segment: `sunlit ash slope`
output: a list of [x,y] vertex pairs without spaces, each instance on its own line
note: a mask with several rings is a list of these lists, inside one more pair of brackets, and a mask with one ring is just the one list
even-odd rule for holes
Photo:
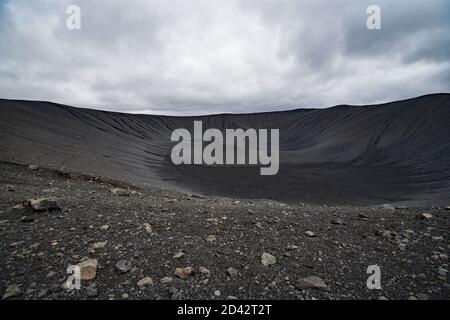
[[[84,109],[44,102],[0,100],[0,160],[68,170],[89,175],[102,176],[138,184],[148,184],[212,195],[252,198],[267,198],[290,202],[361,205],[388,203],[425,206],[447,204],[450,199],[450,94],[434,94],[412,99],[373,106],[340,106],[324,109],[303,109],[281,112],[233,115],[229,114],[195,117],[175,117],[125,114]],[[213,167],[188,165],[176,166],[171,164],[168,156],[173,145],[170,141],[172,130],[179,128],[192,129],[194,120],[202,120],[204,128],[255,128],[280,129],[280,170],[276,176],[260,176],[258,167]]]

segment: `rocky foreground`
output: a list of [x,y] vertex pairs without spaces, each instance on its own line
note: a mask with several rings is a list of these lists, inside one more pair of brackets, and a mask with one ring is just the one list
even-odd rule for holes
[[[450,211],[445,208],[425,209],[396,209],[388,205],[380,208],[291,205],[265,200],[244,200],[205,197],[146,187],[138,187],[103,179],[31,166],[0,163],[0,295],[5,299],[324,299],[449,299],[448,267]],[[68,290],[66,286],[67,268],[71,265],[82,266],[82,286],[80,290]],[[369,265],[378,265],[381,269],[381,289],[369,290],[366,285]]]

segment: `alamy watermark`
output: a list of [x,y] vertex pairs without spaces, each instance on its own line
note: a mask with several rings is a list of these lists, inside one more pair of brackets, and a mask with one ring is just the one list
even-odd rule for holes
[[[243,129],[225,129],[225,134],[218,129],[211,128],[203,132],[203,125],[202,121],[194,121],[193,136],[187,129],[181,128],[173,131],[171,137],[171,142],[178,142],[173,148],[171,154],[172,163],[176,165],[186,164],[207,165],[260,165],[260,175],[276,175],[279,169],[279,129],[262,129],[256,130],[251,128],[244,131]],[[208,144],[204,148],[204,141]],[[270,131],[270,144],[268,138]],[[269,152],[269,144],[270,146],[270,155]]]
[[66,281],[66,286],[68,290],[74,290],[72,289],[80,290],[81,288],[81,270],[79,266],[75,265],[70,265],[67,269],[67,274],[69,274],[69,275]]
[[369,15],[366,22],[366,25],[369,30],[380,30],[381,28],[381,8],[377,5],[371,5],[367,7],[366,12]]
[[75,5],[69,5],[66,9],[66,13],[68,16],[66,20],[66,25],[67,29],[72,30],[81,30],[81,9],[79,6]]
[[381,268],[377,265],[371,265],[367,267],[366,273],[371,275],[367,278],[366,285],[369,290],[375,290],[373,289],[380,290],[381,288]]

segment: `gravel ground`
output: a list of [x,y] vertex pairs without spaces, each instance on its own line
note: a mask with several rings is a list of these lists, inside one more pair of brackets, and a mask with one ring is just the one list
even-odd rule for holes
[[[443,208],[427,209],[311,206],[302,204],[288,204],[265,200],[243,200],[187,194],[148,187],[138,187],[104,179],[0,162],[0,295],[7,299],[310,299],[450,299],[450,286],[448,282],[449,226],[450,211]],[[95,279],[82,281],[81,290],[66,290],[67,267],[90,259],[98,259]],[[12,208],[31,198],[56,198],[62,210],[38,212],[32,209]],[[369,290],[366,285],[368,265],[378,265],[381,270],[381,289]],[[125,190],[114,190],[119,195],[113,195],[111,191],[115,186]],[[314,287],[306,289],[305,281]],[[312,285],[310,276],[317,277]]]

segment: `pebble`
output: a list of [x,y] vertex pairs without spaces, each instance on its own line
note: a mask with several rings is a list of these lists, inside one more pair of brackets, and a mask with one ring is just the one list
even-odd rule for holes
[[94,287],[90,286],[86,288],[86,292],[87,296],[92,297],[97,297],[98,295],[98,289]]
[[421,220],[429,220],[434,217],[432,216],[434,215],[427,213],[421,213],[417,215],[416,214],[416,219]]
[[384,204],[379,208],[384,209],[391,210],[395,210],[395,209],[392,205],[388,204]]
[[230,266],[227,270],[228,275],[232,278],[236,277],[237,275],[238,277],[238,272],[235,268],[231,267]]
[[277,261],[276,257],[268,253],[263,253],[261,257],[261,264],[266,267],[272,265],[276,263]]
[[43,289],[39,292],[38,297],[40,299],[46,296],[47,295],[49,290],[46,288],[44,289]]
[[297,288],[301,290],[314,289],[326,289],[327,287],[326,283],[319,277],[315,276],[308,276],[310,277],[300,278],[295,284]]
[[18,296],[22,294],[22,291],[19,286],[15,285],[11,285],[7,287],[6,291],[3,296],[3,299],[7,299]]
[[438,269],[438,274],[443,277],[446,277],[448,272],[448,270],[444,268],[440,267]]
[[116,263],[116,267],[118,271],[122,273],[126,273],[130,271],[132,268],[132,263],[126,260],[120,260]]
[[173,280],[171,277],[165,277],[163,278],[159,281],[163,284],[171,283]]
[[63,208],[63,201],[59,199],[47,198],[40,198],[38,199],[32,199],[24,201],[23,206],[26,208],[30,208],[34,210],[32,211],[39,212],[46,212],[61,211]]
[[104,248],[107,242],[108,241],[101,241],[103,242],[98,242],[93,244],[92,247],[94,249],[100,249]]
[[96,275],[96,271],[97,269],[98,263],[97,259],[90,259],[85,261],[78,264],[78,266],[80,269],[80,279],[83,280],[91,280],[95,279]]
[[311,237],[315,237],[316,235],[314,232],[310,231],[306,231],[305,234],[306,236]]
[[129,196],[129,191],[127,189],[117,188],[112,188],[110,191],[113,196],[117,196],[122,197]]
[[143,223],[143,225],[142,225],[146,232],[146,233],[151,234],[153,234],[153,230],[150,224],[148,223]]
[[181,251],[177,253],[173,256],[174,259],[178,259],[183,257],[184,255],[185,257],[185,253],[182,251]]
[[32,222],[36,220],[32,217],[28,216],[23,216],[20,221],[24,223]]
[[152,285],[153,284],[153,280],[149,277],[146,277],[142,279],[137,282],[137,284],[139,287],[143,287],[148,285]]
[[176,268],[175,273],[179,278],[183,279],[187,279],[193,272],[193,271],[192,267],[186,267],[184,268]]
[[343,225],[343,220],[341,219],[334,219],[330,222],[332,222],[332,224],[337,225]]
[[200,273],[205,275],[208,276],[210,275],[210,270],[206,268],[201,266],[200,268],[199,266],[199,271]]

